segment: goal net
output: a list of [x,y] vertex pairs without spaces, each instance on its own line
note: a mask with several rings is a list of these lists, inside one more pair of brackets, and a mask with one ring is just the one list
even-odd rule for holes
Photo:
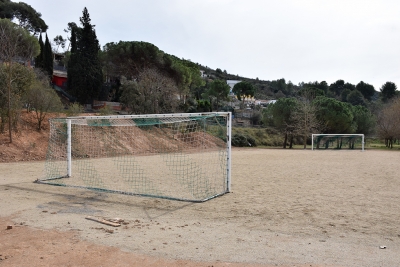
[[118,193],[199,202],[205,201],[230,191],[231,139],[231,116],[229,112],[219,112],[217,113],[197,113],[175,114],[98,116],[59,118],[50,120],[50,135],[45,170],[45,177],[36,182],[62,186],[67,186]]
[[359,149],[364,151],[364,134],[312,134],[312,150],[317,149]]

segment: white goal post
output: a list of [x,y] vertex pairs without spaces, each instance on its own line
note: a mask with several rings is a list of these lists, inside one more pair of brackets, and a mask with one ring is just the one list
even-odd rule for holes
[[231,191],[231,112],[211,112],[204,113],[155,114],[141,115],[91,116],[50,119],[50,134],[48,151],[45,166],[45,177],[36,182],[62,186],[66,186],[133,195],[138,195],[196,202],[203,202]]
[[[314,150],[314,143],[318,149],[321,142],[323,142],[328,145],[326,145],[325,149],[326,147],[327,149],[329,142],[336,141],[338,145],[340,139],[340,149],[342,144],[342,139],[346,140],[350,147],[354,149],[354,142],[355,138],[361,138],[361,151],[364,151],[365,141],[364,134],[312,134],[312,150]],[[339,146],[336,147],[339,148]]]

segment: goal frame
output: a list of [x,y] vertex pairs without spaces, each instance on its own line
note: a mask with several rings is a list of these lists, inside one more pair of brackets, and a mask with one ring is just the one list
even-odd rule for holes
[[364,134],[312,134],[311,139],[312,143],[311,146],[312,150],[314,150],[314,136],[325,136],[330,137],[328,136],[337,137],[341,137],[339,136],[346,137],[350,137],[354,136],[356,137],[358,136],[362,138],[361,145],[361,151],[364,152],[365,150],[365,138]]
[[[231,160],[232,156],[231,147],[232,123],[232,116],[231,112],[206,112],[204,113],[182,113],[160,114],[127,115],[94,116],[81,116],[61,118],[65,120],[67,129],[66,130],[67,135],[66,140],[66,171],[66,175],[64,176],[41,179],[35,180],[38,183],[52,184],[48,181],[65,178],[71,178],[73,174],[72,163],[73,159],[72,152],[72,127],[74,120],[101,120],[124,119],[137,119],[156,118],[154,119],[176,118],[173,123],[189,121],[187,118],[193,117],[194,121],[196,117],[211,116],[215,116],[226,117],[226,179],[225,177],[226,188],[225,192],[222,192],[208,198],[199,200],[184,199],[171,197],[159,196],[137,193],[123,192],[116,190],[104,190],[100,188],[87,188],[90,189],[96,189],[107,192],[116,193],[120,193],[130,195],[136,195],[152,197],[194,202],[203,202],[227,193],[231,192]],[[82,188],[82,186],[66,185],[70,187],[77,187]],[[119,125],[114,125],[110,127],[118,126]],[[178,120],[182,117],[182,121]]]

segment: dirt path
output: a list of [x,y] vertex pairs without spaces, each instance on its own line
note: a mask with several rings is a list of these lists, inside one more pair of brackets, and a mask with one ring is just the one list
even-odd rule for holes
[[[0,163],[0,266],[6,266],[191,266],[380,266],[397,266],[400,261],[400,180],[397,172],[400,153],[377,151],[320,151],[248,149],[233,149],[233,192],[201,204],[102,193],[63,187],[35,184],[31,181],[43,176],[44,162]],[[121,227],[115,228],[84,219],[87,215],[109,218],[123,218],[125,223]],[[13,225],[13,229],[6,231],[6,225]]]

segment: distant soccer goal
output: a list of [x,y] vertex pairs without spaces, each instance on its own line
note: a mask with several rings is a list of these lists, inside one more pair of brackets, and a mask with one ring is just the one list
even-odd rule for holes
[[359,149],[364,152],[364,134],[312,134],[312,150],[317,149]]
[[66,186],[126,194],[199,202],[208,200],[226,193],[230,191],[231,161],[231,114],[226,111],[216,113],[197,113],[175,114],[100,116],[58,118],[50,120],[50,134],[47,158],[45,165],[45,177],[36,182],[62,186]]

